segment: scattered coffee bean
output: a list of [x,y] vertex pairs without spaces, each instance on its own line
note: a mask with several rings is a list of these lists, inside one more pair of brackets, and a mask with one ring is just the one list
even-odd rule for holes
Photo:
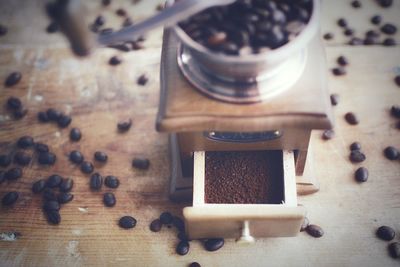
[[0,171],[0,184],[4,182],[6,179],[4,174],[6,173],[4,171]]
[[107,6],[110,5],[111,1],[112,0],[102,0],[102,4],[103,6]]
[[142,86],[146,85],[149,79],[148,78],[145,74],[142,74],[137,80],[137,84],[141,85]]
[[54,188],[59,186],[61,183],[63,179],[60,175],[54,174],[50,176],[49,176],[46,182],[46,186],[50,188]]
[[361,144],[358,142],[353,142],[350,146],[350,151],[357,150],[361,150]]
[[171,224],[173,220],[173,217],[171,213],[169,212],[163,212],[162,214],[161,212],[160,218],[159,218],[162,224],[166,225],[167,224]]
[[21,109],[13,111],[13,117],[17,120],[21,119],[26,116],[26,115],[28,112],[28,110],[23,108],[21,108]]
[[116,44],[108,45],[107,47],[113,48],[119,50],[119,51],[128,52],[131,50],[131,46],[129,44],[125,43],[121,44]]
[[397,27],[395,25],[388,23],[386,24],[384,24],[380,29],[382,32],[388,35],[394,35],[397,31]]
[[14,191],[10,192],[9,192],[3,196],[2,201],[2,205],[6,206],[10,206],[14,204],[17,200],[19,196],[19,193]]
[[21,178],[23,173],[21,168],[17,167],[7,170],[4,174],[5,178],[8,180],[16,180],[20,178]]
[[325,33],[323,36],[324,39],[327,40],[332,40],[334,37],[335,36],[331,33]]
[[34,145],[34,141],[32,137],[28,136],[24,136],[20,138],[19,139],[17,142],[17,146],[20,148],[25,149],[33,146]]
[[301,232],[305,231],[306,229],[309,225],[309,219],[306,217],[305,217],[301,226],[300,231]]
[[42,112],[38,112],[37,117],[39,121],[44,123],[49,121],[49,118],[46,112],[40,111]]
[[48,145],[47,145],[43,143],[35,143],[35,148],[36,152],[41,153],[49,152],[49,148]]
[[351,162],[355,163],[359,163],[363,162],[366,158],[365,154],[358,150],[355,150],[351,151],[349,158]]
[[134,228],[136,226],[137,220],[131,216],[124,216],[120,218],[119,223],[118,223],[121,228],[128,229]]
[[58,211],[60,210],[60,206],[58,202],[54,200],[49,200],[51,201],[45,201],[42,208],[43,208],[44,211],[51,211],[53,210]]
[[32,192],[36,194],[41,192],[45,189],[46,185],[46,183],[44,179],[40,179],[38,180],[32,184]]
[[78,128],[72,128],[70,132],[69,133],[69,139],[72,141],[77,141],[81,140],[82,136],[81,130]]
[[394,229],[388,226],[382,226],[378,228],[376,232],[377,237],[383,240],[389,241],[393,240],[395,236],[395,232]]
[[105,193],[104,193],[103,197],[103,201],[104,205],[108,207],[112,207],[115,206],[116,202],[116,199],[114,194],[109,192]]
[[201,267],[201,265],[197,262],[193,262],[189,264],[189,267]]
[[131,18],[127,17],[123,22],[122,27],[128,27],[134,24],[133,23],[133,22]]
[[394,104],[391,108],[390,112],[393,117],[400,119],[400,106],[395,105]]
[[385,38],[382,43],[384,46],[393,46],[397,45],[396,41],[394,40],[396,39],[390,38]]
[[98,18],[97,16],[94,22],[95,25],[99,26],[103,26],[105,23],[105,18],[103,16],[99,15]]
[[400,258],[400,243],[398,242],[394,242],[390,244],[389,244],[388,248],[389,254],[392,258],[396,259]]
[[9,97],[7,101],[7,108],[11,110],[18,110],[22,108],[22,103],[20,99],[16,97]]
[[375,25],[379,25],[381,22],[382,21],[382,17],[379,15],[374,15],[371,19],[371,23]]
[[56,161],[56,155],[54,153],[50,152],[43,152],[45,153],[40,153],[38,159],[39,164],[46,165],[54,165]]
[[352,112],[347,112],[349,113],[346,113],[344,117],[345,117],[346,122],[351,125],[356,125],[360,122],[359,121],[356,115]]
[[345,34],[343,35],[350,36],[354,35],[354,30],[350,28],[346,28],[343,33]]
[[69,155],[69,157],[70,161],[76,164],[81,164],[84,160],[84,158],[82,154],[80,153],[82,152],[76,151],[72,151]]
[[3,167],[7,167],[11,164],[12,160],[10,155],[8,155],[2,154],[4,155],[0,155],[0,166]]
[[2,36],[6,35],[8,31],[7,27],[3,26],[5,25],[0,25],[0,36]]
[[87,161],[83,161],[81,164],[81,171],[86,174],[89,174],[93,172],[94,168],[92,163]]
[[105,185],[106,186],[110,188],[116,188],[118,187],[120,183],[117,177],[113,176],[106,176],[105,179],[104,183]]
[[322,135],[322,139],[324,140],[328,140],[332,139],[335,135],[335,132],[332,130],[325,130]]
[[72,120],[72,118],[71,117],[64,114],[61,114],[57,121],[58,126],[61,128],[65,128],[69,126]]
[[348,25],[346,20],[344,18],[340,18],[337,22],[338,26],[342,27],[343,28],[347,27],[347,25]]
[[400,75],[397,75],[394,79],[394,80],[398,87],[399,86],[400,88]]
[[31,161],[31,156],[28,154],[22,151],[17,151],[14,155],[14,162],[19,165],[24,166],[28,165]]
[[184,221],[180,218],[176,216],[173,216],[173,219],[172,224],[176,227],[179,232],[185,232],[185,226]]
[[53,190],[49,188],[45,188],[42,195],[44,200],[49,201],[56,201],[57,199],[57,197]]
[[126,16],[127,14],[125,10],[121,8],[120,8],[116,10],[116,14],[119,16]]
[[334,68],[332,69],[332,73],[336,76],[341,76],[346,74],[346,70],[345,69],[341,67],[336,67],[338,68]]
[[153,232],[159,232],[162,228],[162,224],[160,220],[158,219],[156,219],[152,221],[150,225],[150,230]]
[[224,243],[224,239],[220,238],[213,238],[205,241],[204,246],[207,251],[216,251],[223,247]]
[[400,130],[400,122],[399,120],[396,124],[396,128]]
[[393,2],[393,0],[376,0],[379,5],[384,8],[387,8],[392,6]]
[[7,77],[4,83],[4,84],[6,87],[10,87],[15,85],[20,82],[20,81],[22,78],[22,74],[19,72],[11,72]]
[[72,190],[74,182],[73,183],[73,179],[69,178],[64,178],[61,183],[60,182],[59,188],[61,192],[68,192]]
[[110,65],[114,66],[119,65],[122,61],[118,56],[114,56],[110,58],[109,63]]
[[55,121],[56,123],[62,114],[61,112],[55,109],[51,108],[48,108],[46,112],[47,116],[50,121]]
[[103,152],[99,151],[96,151],[94,154],[94,159],[99,162],[103,162],[101,163],[107,162],[108,158],[107,154]]
[[74,196],[73,194],[65,192],[61,192],[57,197],[57,201],[61,204],[65,204],[73,200]]
[[368,174],[368,169],[364,167],[361,167],[357,169],[355,173],[355,180],[358,182],[366,182],[368,180],[369,172]]
[[348,65],[348,61],[346,57],[342,56],[339,56],[337,59],[337,63],[342,66],[346,66]]
[[176,253],[183,256],[184,255],[185,255],[189,252],[190,246],[190,244],[186,241],[180,241],[177,246],[176,249]]
[[357,37],[353,37],[348,43],[350,45],[363,45],[363,40]]
[[340,97],[339,96],[338,94],[331,94],[330,97],[331,105],[336,106],[339,102]]
[[58,23],[54,22],[51,22],[46,28],[47,33],[54,33],[58,31],[59,30],[59,26]]
[[351,6],[354,8],[360,8],[361,7],[361,3],[358,1],[356,0],[351,2]]
[[59,211],[54,210],[50,210],[45,212],[46,218],[49,223],[54,225],[58,225],[61,221],[61,217]]
[[150,163],[149,159],[145,158],[134,158],[132,162],[132,166],[135,168],[143,170],[147,170],[149,168],[150,164]]
[[161,3],[156,6],[156,11],[162,11],[164,8],[164,4]]
[[306,232],[313,237],[318,238],[322,237],[324,234],[324,233],[323,229],[319,226],[314,224],[310,224],[306,229]]
[[125,132],[129,130],[131,128],[132,124],[132,120],[130,119],[127,121],[119,122],[117,125],[118,131],[121,132]]
[[103,180],[102,176],[98,173],[95,173],[91,175],[90,180],[90,188],[93,190],[99,191],[100,190],[102,186]]
[[398,150],[397,148],[396,150],[396,148],[392,146],[389,146],[384,149],[384,154],[387,159],[392,160],[396,160],[398,159],[400,154]]

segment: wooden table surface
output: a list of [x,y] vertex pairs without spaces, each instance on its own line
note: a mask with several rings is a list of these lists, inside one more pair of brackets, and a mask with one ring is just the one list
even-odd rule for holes
[[[349,47],[335,21],[341,16],[346,18],[360,36],[371,26],[368,19],[374,14],[382,14],[385,21],[394,23],[400,28],[400,1],[396,0],[392,9],[379,8],[373,0],[362,1],[362,9],[350,8],[350,1],[323,1],[322,32],[334,32],[335,39],[326,43],[329,68],[335,66],[335,58],[344,54],[350,61],[347,75],[340,77],[329,76],[330,91],[340,95],[340,104],[333,108],[336,116],[335,139],[323,142],[320,131],[313,134],[314,162],[322,190],[313,195],[299,197],[299,202],[307,208],[310,221],[323,227],[325,235],[318,240],[301,232],[297,237],[261,239],[248,246],[241,246],[229,239],[221,250],[212,253],[204,250],[200,242],[192,241],[189,255],[179,256],[175,254],[176,234],[172,229],[164,229],[159,233],[151,233],[149,223],[166,209],[180,216],[183,207],[191,203],[178,204],[168,201],[169,159],[166,134],[157,133],[154,128],[158,102],[160,53],[162,30],[156,30],[147,36],[144,50],[126,53],[108,49],[99,49],[90,58],[78,59],[72,56],[64,39],[58,34],[48,34],[44,31],[48,23],[43,11],[44,1],[0,0],[0,23],[9,27],[9,33],[0,38],[0,154],[15,151],[15,142],[20,136],[31,135],[38,141],[47,143],[59,158],[54,167],[44,168],[34,163],[24,169],[23,177],[15,182],[6,182],[0,185],[0,197],[13,189],[22,193],[13,208],[0,207],[0,266],[186,266],[194,260],[205,266],[399,266],[399,261],[388,257],[387,243],[374,237],[376,228],[382,225],[389,225],[397,231],[396,241],[400,241],[400,162],[385,159],[382,151],[388,144],[400,148],[400,132],[389,112],[391,105],[400,105],[400,88],[392,81],[400,72],[400,47],[365,46]],[[30,192],[31,182],[54,173],[75,179],[74,200],[61,209],[62,223],[57,226],[48,225],[42,213],[40,197]],[[115,190],[117,205],[111,209],[102,205],[102,192],[112,191],[104,188],[97,194],[88,189],[88,176],[68,162],[67,155],[73,149],[80,149],[88,159],[99,149],[110,155],[108,163],[95,169],[104,175],[113,174],[120,178],[121,186]],[[98,1],[86,1],[90,11],[88,16],[92,21],[98,13],[106,16],[108,26],[119,27],[123,20],[113,12],[120,7],[125,7],[135,21],[154,13],[159,0],[145,0],[134,6],[131,1],[114,1],[109,8],[102,8]],[[68,139],[69,129],[58,129],[54,124],[38,124],[35,113],[53,107],[73,116],[71,127],[79,127],[83,133],[82,141],[72,144]],[[29,111],[26,117],[16,122],[3,106],[10,95],[20,97]],[[353,164],[348,160],[349,146],[354,141],[360,141],[368,160],[360,164]],[[146,156],[152,161],[149,171],[137,171],[130,166],[133,156]],[[23,74],[22,82],[12,88],[4,88],[3,83],[6,76],[16,69]],[[122,215],[132,215],[139,221],[133,230],[123,230],[116,225]],[[370,174],[369,180],[361,185],[353,180],[354,171],[360,166],[368,167]],[[133,126],[129,132],[120,135],[116,130],[117,121],[133,118]],[[350,127],[342,117],[349,110],[359,115],[360,125]],[[109,57],[119,54],[124,62],[115,68],[107,64]],[[136,78],[145,72],[150,79],[146,86],[136,85]],[[10,242],[6,237],[8,232],[17,232],[22,234]],[[399,32],[395,37],[400,42]]]

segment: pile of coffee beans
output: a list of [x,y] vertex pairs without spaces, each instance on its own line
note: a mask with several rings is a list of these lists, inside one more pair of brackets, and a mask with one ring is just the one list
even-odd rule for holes
[[350,154],[349,158],[352,163],[359,163],[363,162],[366,158],[366,155],[362,152],[361,148],[361,144],[359,142],[355,142],[350,145]]
[[72,118],[58,110],[53,108],[50,108],[45,111],[42,111],[38,112],[37,117],[39,121],[43,123],[52,122],[56,123],[60,128],[64,128],[68,127],[71,123],[72,122]]
[[275,49],[284,45],[293,39],[303,30],[310,19],[313,7],[311,0],[299,1],[292,1],[286,0],[282,1],[268,0],[239,0],[229,6],[213,7],[199,13],[186,20],[179,23],[179,25],[193,40],[215,52],[222,53],[229,55],[256,54],[266,50]]
[[[394,229],[389,226],[380,226],[376,231],[376,236],[380,239],[386,241],[391,241],[396,237],[396,233]],[[391,257],[396,259],[400,258],[400,243],[398,242],[393,242],[388,245],[388,252]]]

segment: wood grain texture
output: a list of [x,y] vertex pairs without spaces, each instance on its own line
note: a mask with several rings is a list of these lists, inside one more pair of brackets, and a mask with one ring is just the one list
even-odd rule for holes
[[[328,66],[333,67],[337,56],[343,54],[349,58],[348,76],[340,77],[329,76],[330,90],[341,95],[340,104],[334,108],[336,118],[335,139],[322,141],[320,132],[314,132],[313,137],[315,171],[320,183],[320,191],[312,196],[299,197],[298,201],[306,207],[310,221],[323,227],[325,234],[321,239],[315,239],[303,233],[294,238],[259,239],[251,246],[239,246],[229,239],[221,250],[214,253],[206,252],[198,241],[191,242],[191,251],[184,257],[175,255],[176,233],[166,228],[159,233],[152,233],[148,228],[149,223],[163,211],[168,210],[179,215],[185,205],[168,202],[169,158],[166,135],[157,133],[154,128],[159,94],[159,64],[161,41],[161,30],[154,31],[145,42],[146,50],[125,54],[109,49],[99,50],[89,59],[75,59],[60,36],[46,34],[44,30],[48,23],[42,12],[43,1],[10,1],[0,0],[0,23],[9,26],[9,34],[0,38],[0,81],[4,80],[9,72],[19,70],[24,74],[21,83],[11,89],[0,86],[0,148],[2,154],[11,151],[18,137],[28,134],[50,145],[59,159],[53,168],[41,168],[34,164],[24,169],[24,176],[18,182],[0,184],[0,198],[9,190],[15,189],[23,193],[13,209],[0,208],[0,233],[16,231],[23,235],[15,241],[0,241],[0,266],[186,266],[194,260],[206,266],[398,266],[398,262],[388,257],[386,247],[388,243],[377,239],[373,234],[379,225],[390,225],[400,233],[400,161],[387,161],[381,152],[388,144],[400,148],[399,131],[389,113],[390,105],[400,104],[400,89],[392,82],[400,67],[400,47],[384,48],[379,46],[363,47],[347,47],[341,42],[327,42]],[[48,226],[40,210],[40,197],[31,195],[30,184],[39,177],[46,177],[53,173],[73,177],[75,181],[74,191],[75,199],[61,210],[63,220],[59,226]],[[121,186],[115,190],[118,204],[113,208],[105,208],[101,201],[101,194],[89,192],[87,177],[67,161],[67,153],[74,149],[80,149],[90,160],[97,149],[109,153],[109,162],[102,167],[96,165],[96,170],[105,175],[114,174],[120,178]],[[371,13],[382,13],[385,19],[399,25],[399,0],[390,11],[378,8],[374,1],[362,1],[364,7],[358,11],[349,7],[349,1],[324,1],[323,31],[338,32],[334,21],[341,16],[347,17],[362,32]],[[56,107],[73,116],[72,126],[80,127],[84,138],[78,143],[69,143],[67,129],[61,130],[51,124],[40,125],[36,121],[36,112],[49,107]],[[113,1],[109,12],[99,6],[99,1],[86,1],[92,10],[91,19],[103,12],[107,17],[109,25],[119,26],[123,20],[113,14],[114,10],[121,6],[127,7],[135,20],[154,12],[157,0],[143,1],[135,8],[127,1]],[[29,110],[28,116],[19,121],[12,120],[3,105],[8,96],[19,96]],[[367,158],[364,163],[355,165],[348,161],[348,146],[354,141],[360,141]],[[136,154],[151,158],[151,168],[147,171],[138,171],[130,168],[130,161]],[[117,220],[124,214],[132,214],[138,221],[136,228],[128,231],[117,227]],[[352,176],[358,166],[367,166],[371,175],[367,183],[357,184]],[[133,126],[128,133],[121,135],[116,133],[116,123],[128,117],[133,118]],[[360,125],[348,126],[342,117],[350,110],[360,117]],[[112,67],[107,64],[109,57],[120,53],[124,61],[120,66]],[[145,87],[136,86],[136,78],[146,72],[151,79]]]

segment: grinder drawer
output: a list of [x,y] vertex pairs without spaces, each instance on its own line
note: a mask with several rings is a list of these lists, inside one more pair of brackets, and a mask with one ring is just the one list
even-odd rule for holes
[[193,200],[193,206],[184,208],[183,213],[186,223],[187,234],[191,239],[216,237],[231,238],[238,238],[242,240],[250,240],[254,237],[266,237],[293,236],[298,233],[305,216],[305,208],[297,206],[296,181],[293,151],[251,151],[229,152],[214,152],[196,151],[194,155]]

